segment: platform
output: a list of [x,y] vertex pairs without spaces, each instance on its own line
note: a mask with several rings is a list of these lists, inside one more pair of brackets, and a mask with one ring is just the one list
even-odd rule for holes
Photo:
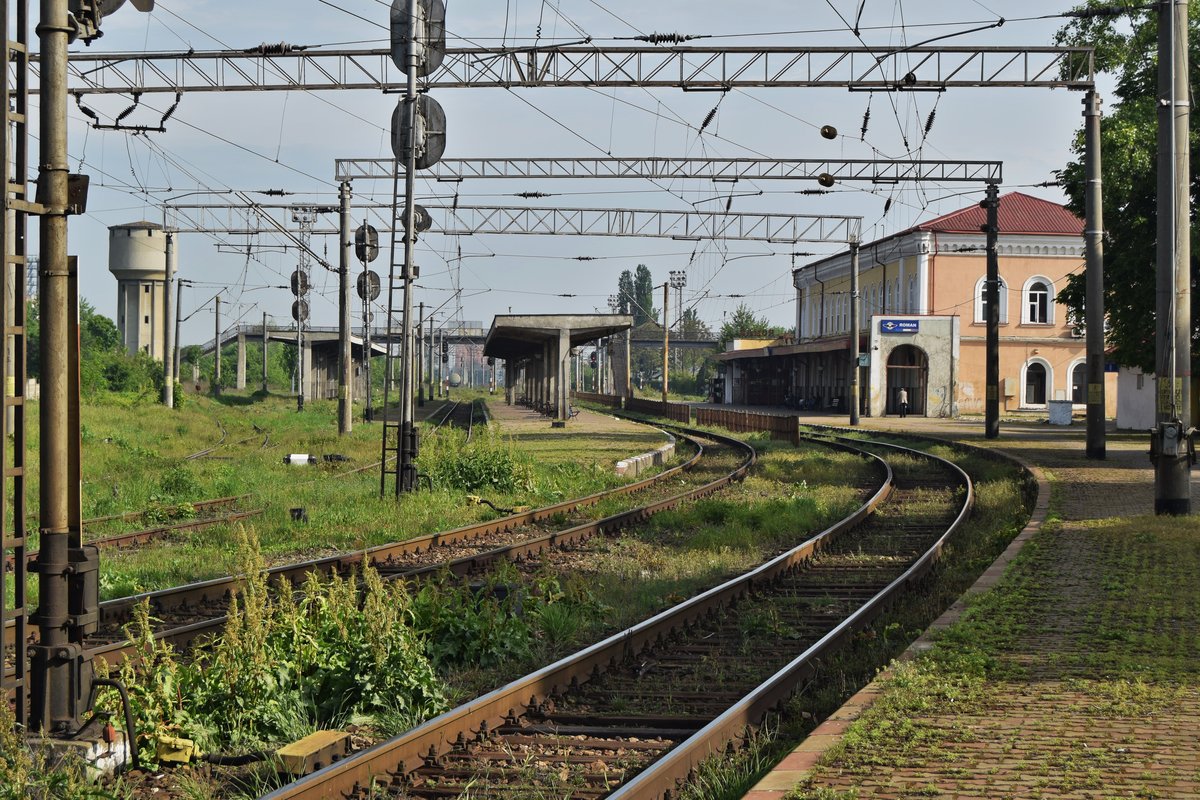
[[[984,441],[982,421],[911,418],[863,418],[861,427],[930,434],[1005,451],[1034,466],[1041,480],[1042,508],[1006,554],[981,578],[965,618],[961,602],[949,610],[904,656],[918,661],[897,668],[909,683],[902,692],[887,674],[858,693],[744,796],[748,800],[934,797],[951,798],[1200,798],[1200,604],[1197,600],[1200,569],[1200,517],[1153,517],[1153,474],[1148,457],[1148,434],[1110,434],[1104,462],[1085,459],[1083,424],[1064,429],[1041,424],[1003,424],[999,440]],[[976,654],[971,667],[933,667],[923,657],[948,628]],[[912,686],[913,674],[938,675],[938,688]],[[995,624],[1016,619],[1016,631],[995,636]],[[827,424],[847,424],[823,415],[803,420]],[[1193,508],[1200,513],[1200,494],[1193,479]],[[923,709],[898,714],[896,708]]]

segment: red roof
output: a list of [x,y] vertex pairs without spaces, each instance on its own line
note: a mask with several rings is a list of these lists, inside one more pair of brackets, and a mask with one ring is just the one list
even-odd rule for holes
[[[1061,205],[1018,192],[1012,192],[1000,196],[999,215],[1000,235],[1012,235],[1017,234],[1082,236],[1085,222]],[[986,222],[986,210],[974,205],[915,226],[915,230],[952,233],[979,233],[981,228]]]

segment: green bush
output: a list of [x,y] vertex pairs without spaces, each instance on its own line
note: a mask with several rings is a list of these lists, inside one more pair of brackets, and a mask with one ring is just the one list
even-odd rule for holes
[[440,430],[436,436],[424,441],[418,463],[422,473],[429,475],[436,486],[470,492],[486,491],[508,493],[531,490],[534,482],[532,464],[518,453],[511,442],[489,428],[479,428],[471,441],[467,441],[464,433],[459,430]]

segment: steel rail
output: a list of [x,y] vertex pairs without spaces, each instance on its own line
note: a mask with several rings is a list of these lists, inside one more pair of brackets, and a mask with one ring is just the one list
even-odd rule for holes
[[[405,554],[425,552],[441,545],[469,542],[474,539],[509,531],[596,504],[605,498],[632,493],[667,480],[684,471],[692,469],[704,455],[704,447],[696,442],[697,452],[687,461],[651,477],[587,496],[454,529],[378,546],[362,551],[271,568],[267,575],[272,582],[298,585],[310,573],[327,574],[345,571],[365,562],[384,570]],[[220,604],[224,607],[241,582],[241,577],[227,576],[210,580],[103,602],[100,607],[100,625],[109,628],[123,624],[129,619],[133,605],[148,601],[155,616],[185,612],[189,609]],[[154,634],[155,638],[179,648],[191,645],[198,637],[219,631],[225,620],[224,614],[193,623],[161,630]],[[89,655],[111,662],[119,661],[122,655],[134,655],[129,642],[121,640],[88,648]],[[483,563],[484,553],[474,557],[479,564]],[[456,569],[466,572],[470,569],[459,564]],[[721,438],[708,434],[701,434],[707,438]]]
[[[855,511],[787,552],[742,575],[725,582],[606,639],[428,721],[406,733],[329,766],[265,796],[262,800],[316,800],[333,797],[343,797],[381,782],[402,778],[407,772],[458,743],[511,721],[517,712],[575,684],[584,683],[613,664],[708,616],[716,607],[725,606],[791,570],[810,558],[826,541],[861,522],[892,494],[894,477],[890,466],[876,455],[865,454],[882,467],[884,479],[879,489]],[[713,433],[671,426],[698,436],[720,436]],[[834,443],[824,443],[852,452],[855,448]]]
[[[855,441],[856,445],[883,447],[941,462],[960,476],[967,490],[961,509],[951,524],[927,551],[882,590],[770,678],[709,724],[675,747],[667,754],[610,795],[610,800],[658,800],[671,796],[705,760],[723,751],[726,745],[760,722],[773,709],[777,708],[794,693],[796,686],[814,673],[816,662],[843,645],[849,637],[862,629],[882,611],[885,605],[927,574],[940,558],[946,542],[965,523],[974,505],[974,487],[969,475],[954,463],[922,451],[888,443],[870,442],[833,437],[843,441]],[[822,441],[820,437],[803,437],[813,441]]]
[[[84,528],[106,522],[115,521],[131,521],[152,513],[155,509],[144,509],[136,511],[126,512],[118,514],[97,517],[83,520]],[[252,494],[243,494],[234,496],[229,496],[196,502],[187,504],[194,509],[207,509],[224,505],[233,505],[240,501],[250,498]]]

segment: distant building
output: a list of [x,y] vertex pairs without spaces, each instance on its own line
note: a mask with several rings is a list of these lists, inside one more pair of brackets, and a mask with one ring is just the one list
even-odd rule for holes
[[[874,416],[896,413],[898,390],[907,389],[911,415],[942,416],[984,412],[986,322],[984,209],[974,205],[860,247],[860,351],[866,359],[860,375],[860,411]],[[1082,410],[1086,402],[1086,355],[1083,330],[1054,299],[1070,276],[1084,269],[1083,222],[1061,205],[1016,192],[1002,196],[999,209],[1000,339],[1000,410],[1043,409],[1053,400],[1070,401]],[[850,257],[848,251],[793,270],[796,293],[796,342],[728,352],[717,357],[726,364],[726,402],[846,409],[850,364]],[[1107,415],[1116,415],[1116,374],[1106,376]]]
[[117,324],[125,348],[130,353],[142,351],[159,360],[163,360],[165,321],[164,306],[166,270],[166,235],[162,226],[152,222],[142,221],[110,227],[109,269],[118,281]]

